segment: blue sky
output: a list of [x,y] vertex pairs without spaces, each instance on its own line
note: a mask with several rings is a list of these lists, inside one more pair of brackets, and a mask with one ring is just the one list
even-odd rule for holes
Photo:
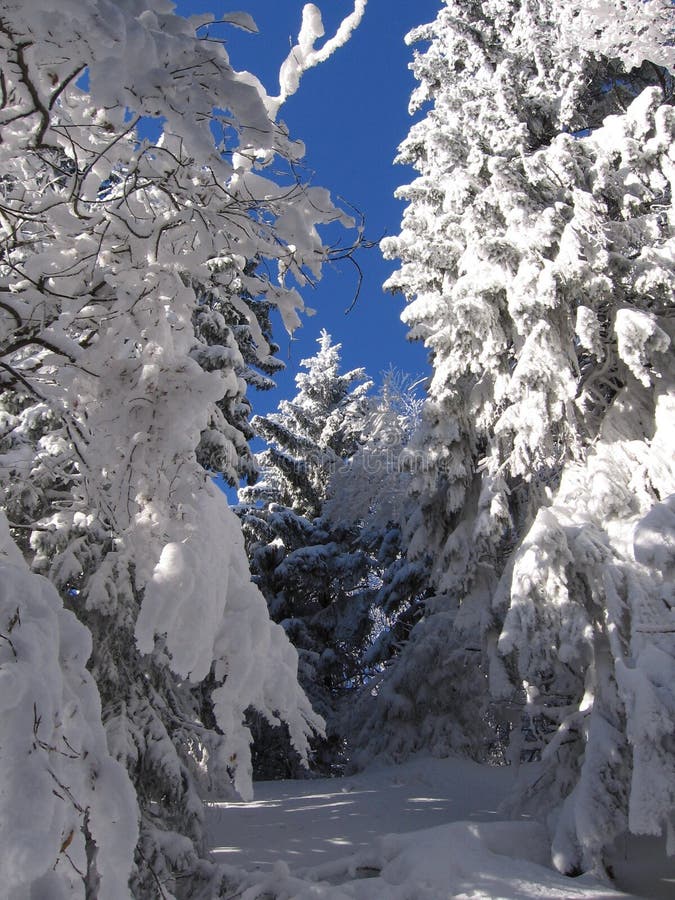
[[[399,143],[405,137],[412,121],[407,110],[409,97],[415,82],[408,68],[413,49],[404,44],[404,35],[414,26],[434,19],[440,5],[438,0],[369,0],[362,23],[348,44],[321,65],[304,74],[298,93],[287,101],[280,113],[292,136],[306,143],[306,167],[312,174],[312,181],[359,208],[366,218],[366,235],[370,240],[398,232],[403,204],[392,197],[397,186],[413,178],[413,171],[392,163]],[[273,394],[252,394],[253,409],[260,414],[274,410],[280,399],[294,396],[294,379],[300,360],[315,353],[318,334],[325,327],[343,347],[344,368],[363,366],[374,380],[391,364],[415,376],[427,373],[426,352],[419,344],[409,344],[399,317],[405,301],[384,293],[381,286],[395,266],[383,260],[377,247],[359,255],[364,277],[360,296],[354,309],[346,316],[357,282],[356,272],[347,261],[329,268],[317,288],[304,293],[305,303],[317,311],[290,340],[279,324],[275,332],[287,370],[277,378],[278,388]],[[176,4],[179,13],[247,11],[254,17],[260,32],[254,35],[229,26],[225,33],[229,55],[234,68],[247,69],[257,75],[271,94],[278,93],[278,70],[299,30],[303,3],[299,0],[242,0],[216,4],[211,0],[182,0]],[[342,18],[352,10],[351,0],[319,0],[327,35],[332,34]]]

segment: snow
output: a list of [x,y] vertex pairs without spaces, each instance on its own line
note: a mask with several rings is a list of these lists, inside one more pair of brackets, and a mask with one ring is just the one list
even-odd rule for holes
[[[675,63],[675,53],[672,40],[672,24],[669,17],[672,13],[671,0],[620,0],[584,0],[583,4],[576,2],[569,4],[567,28],[565,32],[568,41],[589,45],[602,52],[617,54],[629,67],[638,66],[646,58],[659,65],[672,68]],[[625,39],[630,33],[630,40]]]
[[675,579],[675,495],[671,495],[662,502],[655,505],[636,527],[634,535],[634,551],[637,561],[646,566],[651,566],[658,571],[672,583]]
[[[408,547],[414,564],[435,557],[426,608],[389,679],[365,695],[387,701],[379,728],[362,728],[393,755],[403,745],[486,747],[481,733],[488,681],[482,647],[491,646],[501,700],[526,695],[525,727],[539,732],[540,764],[521,767],[533,812],[553,809],[546,828],[536,820],[499,821],[513,771],[426,760],[337,781],[262,785],[257,803],[208,807],[215,859],[237,867],[242,897],[419,898],[450,897],[612,897],[617,893],[590,878],[571,880],[551,869],[617,872],[623,885],[650,897],[672,895],[674,868],[642,876],[634,860],[675,852],[675,726],[673,389],[673,108],[655,84],[625,108],[616,67],[595,66],[600,57],[673,63],[672,0],[447,1],[436,25],[415,32],[431,44],[412,63],[421,85],[411,106],[433,99],[435,111],[412,129],[398,156],[421,174],[397,195],[410,202],[399,237],[382,245],[403,267],[387,284],[412,300],[405,318],[435,357],[423,422],[409,448],[426,465],[413,472]],[[26,555],[20,554],[0,513],[0,879],[11,900],[76,897],[127,900],[162,882],[162,895],[197,896],[200,804],[189,764],[225,773],[245,800],[251,784],[247,709],[285,723],[301,756],[316,719],[297,684],[298,656],[250,579],[241,529],[194,453],[206,431],[221,456],[231,444],[235,458],[248,435],[220,416],[222,403],[244,402],[243,358],[232,341],[216,349],[194,333],[194,315],[211,301],[232,308],[267,358],[275,346],[248,299],[275,304],[290,332],[298,323],[306,288],[335,253],[323,246],[318,226],[348,219],[322,189],[262,176],[276,154],[292,168],[301,151],[274,117],[306,72],[344,43],[363,16],[367,0],[358,0],[326,42],[319,8],[307,3],[298,40],[280,71],[280,97],[269,98],[254,75],[232,70],[223,44],[193,35],[208,19],[181,20],[164,0],[7,0],[3,5],[3,226],[4,368],[6,379],[3,499]],[[316,545],[298,546],[276,569],[289,594],[293,561],[299,584],[340,546],[326,534]],[[315,495],[341,456],[330,442],[355,424],[339,410],[321,431]],[[344,553],[338,582],[353,602],[362,555]],[[390,465],[394,431],[384,429],[365,464]],[[155,118],[162,135],[155,145],[133,133],[135,118]],[[291,436],[291,402],[270,425]],[[221,732],[194,720],[201,699]],[[235,11],[224,20],[252,31],[253,19]],[[642,90],[642,77],[626,71],[629,87]],[[430,708],[438,725],[413,717]],[[297,516],[297,533],[317,532]]]
[[[497,804],[505,797],[509,784],[506,769],[483,768],[467,760],[454,760],[452,766],[458,777],[450,784],[447,777],[448,763],[442,760],[426,759],[402,764],[370,769],[365,773],[338,779],[256,782],[253,804],[221,803],[209,805],[208,825],[217,860],[248,867],[268,867],[278,860],[286,860],[295,867],[307,867],[334,860],[348,852],[367,849],[381,832],[382,824],[396,821],[398,830],[407,831],[441,824],[449,820],[474,817],[478,821],[486,821],[496,817]],[[218,841],[225,838],[230,828],[237,836],[237,846],[218,846]],[[479,794],[472,790],[480,777]]]
[[[533,820],[500,821],[499,805],[506,799],[512,784],[512,768],[482,766],[464,759],[440,759],[418,756],[399,766],[375,766],[359,774],[338,779],[258,782],[254,803],[210,803],[207,808],[207,831],[215,860],[247,870],[241,896],[247,900],[269,896],[299,900],[310,898],[373,900],[436,900],[442,898],[551,898],[608,900],[626,895],[585,875],[571,880],[551,869],[549,842],[545,826]],[[671,897],[675,878],[675,865],[664,868],[662,848],[657,840],[632,838],[617,845],[615,869],[623,882],[644,897]]]
[[656,352],[664,353],[668,351],[670,344],[670,337],[658,326],[655,315],[638,310],[620,309],[616,312],[615,331],[617,338],[619,353],[635,376],[647,387],[650,382],[650,372],[648,365],[651,355]]
[[239,11],[240,12],[231,12],[227,13],[222,16],[222,21],[233,25],[244,30],[254,33],[258,33],[258,28],[252,16],[248,13]]
[[90,872],[86,830],[97,847],[94,865],[98,880],[97,895],[101,900],[125,900],[138,833],[136,797],[126,772],[109,754],[101,716],[100,698],[95,684],[85,665],[91,651],[91,633],[63,606],[55,589],[46,579],[31,573],[10,534],[6,517],[0,512],[0,708],[2,719],[2,740],[0,747],[0,874],[5,896],[11,900],[84,898],[83,872]]
[[327,60],[338,49],[345,45],[360,23],[366,8],[367,0],[355,0],[353,11],[342,20],[334,36],[328,40],[320,49],[315,49],[315,42],[325,34],[321,13],[318,7],[311,3],[305,4],[303,8],[301,29],[296,43],[280,68],[279,74],[280,96],[270,100],[270,110],[276,110],[288,98],[297,92],[303,72]]

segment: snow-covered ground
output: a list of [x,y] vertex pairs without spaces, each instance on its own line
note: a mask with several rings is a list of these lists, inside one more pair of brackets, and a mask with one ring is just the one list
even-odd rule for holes
[[[568,879],[551,870],[545,828],[534,821],[502,822],[498,810],[510,787],[510,770],[482,767],[464,760],[442,760],[423,758],[398,766],[376,768],[352,777],[330,780],[261,782],[256,785],[256,800],[251,803],[213,803],[208,806],[208,829],[215,859],[251,872],[241,900],[278,896],[283,898],[337,900],[439,900],[449,898],[506,898],[576,900],[608,900],[625,896],[589,878]],[[616,866],[624,888],[644,897],[675,898],[675,865],[666,866],[650,840],[642,839],[621,847]]]

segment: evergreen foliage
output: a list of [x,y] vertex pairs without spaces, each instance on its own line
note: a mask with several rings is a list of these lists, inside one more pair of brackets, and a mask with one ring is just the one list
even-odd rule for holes
[[[367,581],[371,561],[361,545],[358,520],[331,524],[322,517],[332,478],[357,451],[369,408],[367,393],[371,386],[362,368],[340,373],[340,345],[334,345],[325,330],[320,337],[318,354],[300,363],[307,370],[296,376],[298,392],[292,401],[281,401],[278,413],[253,419],[253,425],[269,446],[257,456],[262,474],[260,483],[241,490],[238,512],[243,526],[254,580],[266,598],[273,621],[280,622],[300,655],[299,679],[314,707],[328,723],[327,739],[316,744],[314,756],[315,769],[331,773],[340,761],[342,741],[335,728],[337,706],[347,687],[359,676],[360,650],[370,631],[369,605],[372,592]],[[284,738],[258,722],[258,771],[260,775],[300,774],[297,757],[278,745]]]
[[[315,707],[328,721],[328,742],[316,744],[315,766],[318,771],[333,772],[353,755],[351,745],[345,758],[342,751],[357,731],[367,732],[371,690],[398,652],[420,612],[420,601],[428,587],[427,571],[420,561],[409,561],[404,552],[401,526],[410,478],[407,445],[416,426],[421,404],[408,380],[395,371],[387,373],[377,397],[364,396],[369,383],[350,388],[363,374],[361,370],[339,375],[339,351],[324,332],[317,356],[303,362],[308,371],[297,377],[299,392],[293,401],[280,403],[280,411],[267,419],[257,419],[259,431],[274,441],[259,457],[264,462],[262,483],[240,491],[243,501],[238,510],[243,522],[254,577],[267,599],[272,617],[283,625],[300,655],[300,679]],[[258,772],[265,776],[300,774],[275,736],[267,731],[267,739],[259,743]],[[296,507],[282,505],[282,498]]]
[[425,341],[434,368],[422,423],[412,442],[426,463],[414,466],[406,531],[408,554],[433,566],[435,591],[399,660],[381,686],[370,728],[384,730],[381,746],[448,752],[458,748],[482,758],[490,751],[489,731],[516,720],[522,704],[525,737],[538,743],[541,760],[527,790],[538,810],[555,808],[554,862],[565,871],[603,869],[603,850],[624,830],[672,833],[672,691],[665,687],[675,656],[670,608],[655,561],[666,538],[655,537],[652,555],[639,552],[641,521],[664,521],[673,487],[673,458],[661,437],[672,424],[673,149],[672,64],[672,5],[663,1],[609,4],[583,0],[446,0],[435,21],[412,32],[410,41],[429,42],[412,64],[419,83],[411,107],[431,106],[400,147],[399,160],[414,165],[420,177],[398,192],[408,203],[400,236],[383,241],[384,255],[402,260],[387,286],[410,300],[404,315],[412,338]]
[[[244,289],[234,272],[232,288],[220,296],[205,292],[198,282],[195,286],[198,302],[193,319],[197,343],[191,354],[204,370],[231,372],[227,392],[216,404],[207,428],[203,430],[197,452],[198,461],[207,470],[222,475],[232,487],[243,480],[253,484],[258,474],[257,465],[249,445],[255,433],[250,423],[252,407],[246,391],[251,387],[262,392],[275,387],[273,376],[285,366],[275,355],[279,349],[272,339],[270,312],[273,305],[263,299],[255,299]],[[254,275],[254,267],[247,265],[245,270],[249,276]]]

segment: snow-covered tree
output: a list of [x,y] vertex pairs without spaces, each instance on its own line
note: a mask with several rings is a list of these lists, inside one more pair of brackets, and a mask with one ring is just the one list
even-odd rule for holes
[[[672,834],[672,745],[675,720],[670,674],[675,656],[671,605],[658,566],[668,540],[656,535],[652,553],[639,536],[665,525],[674,472],[663,434],[672,425],[673,169],[673,7],[667,0],[608,2],[601,0],[446,0],[435,21],[408,36],[429,46],[415,55],[413,69],[420,83],[411,107],[431,106],[400,147],[399,159],[415,166],[420,176],[398,192],[408,203],[400,236],[384,241],[384,254],[402,262],[387,284],[410,300],[403,319],[430,350],[434,370],[419,432],[407,530],[409,555],[432,560],[436,590],[389,680],[400,698],[402,682],[435,678],[421,727],[433,749],[479,748],[485,734],[473,726],[500,713],[515,720],[523,703],[527,738],[541,740],[542,762],[528,792],[556,807],[553,859],[565,871],[603,867],[603,849],[625,830]],[[444,748],[441,721],[447,703],[460,710]]]
[[401,641],[401,632],[408,629],[399,618],[399,613],[405,614],[410,593],[405,587],[418,582],[422,567],[417,562],[409,565],[402,555],[402,524],[405,518],[411,475],[407,447],[419,422],[422,400],[410,378],[393,368],[386,372],[378,394],[371,400],[356,453],[332,477],[323,515],[330,524],[347,523],[359,526],[361,544],[371,555],[371,581],[377,588],[372,615],[378,618],[377,638],[367,653],[366,666],[376,666],[390,656]]
[[[257,457],[261,472],[260,482],[241,490],[239,507],[254,580],[266,597],[272,618],[282,624],[300,656],[299,678],[314,707],[329,722],[328,739],[315,745],[315,766],[330,772],[338,757],[340,741],[333,727],[338,700],[351,679],[357,678],[360,648],[368,634],[369,558],[361,548],[358,521],[329,523],[322,517],[333,474],[342,468],[357,450],[369,408],[368,390],[372,387],[362,368],[341,373],[340,344],[334,345],[329,334],[323,330],[316,355],[300,362],[305,371],[295,376],[298,392],[291,401],[282,400],[276,413],[252,419],[254,428],[269,444]],[[282,740],[263,725],[266,734],[261,746],[258,767],[259,774],[274,775],[299,772],[294,754],[289,757]]]
[[[263,316],[254,313],[252,303],[275,304],[291,331],[303,306],[296,287],[318,276],[326,255],[316,225],[345,219],[324,191],[297,183],[290,164],[287,180],[268,177],[272,159],[294,162],[300,152],[276,117],[280,104],[294,90],[321,31],[317,7],[306,13],[290,72],[283,72],[281,97],[269,98],[252,74],[233,71],[222,44],[196,36],[209,17],[181,18],[165,0],[69,0],[57,6],[44,0],[7,0],[0,12],[0,169],[0,337],[2,506],[28,563],[49,580],[93,638],[89,667],[99,691],[100,715],[91,688],[62,687],[74,719],[73,732],[85,734],[78,717],[88,718],[93,759],[112,772],[99,741],[102,718],[110,755],[125,765],[135,786],[140,829],[130,883],[135,896],[186,896],[215,890],[204,852],[198,781],[230,779],[241,796],[250,795],[250,758],[246,711],[254,707],[272,722],[284,721],[301,757],[317,719],[296,682],[297,657],[281,628],[270,622],[264,598],[250,581],[241,527],[201,464],[221,466],[234,479],[245,461],[242,403],[248,350],[264,368],[271,352]],[[68,629],[80,667],[88,654],[83,630],[58,611],[53,595],[38,587],[66,637],[52,640],[49,665],[71,668]],[[93,803],[86,822],[60,808],[58,821],[72,821],[78,868],[83,859],[80,825],[99,835]],[[58,681],[51,710],[37,710],[45,691],[32,697],[48,744],[56,727]],[[16,814],[33,820],[54,804],[28,792]],[[197,684],[210,679],[208,716],[199,708]],[[27,683],[22,709],[29,708],[36,681]],[[83,883],[71,896],[94,896],[92,885]],[[252,26],[245,14],[231,14],[233,24]],[[120,878],[129,873],[121,848]],[[91,763],[82,757],[81,783]],[[76,801],[87,813],[88,793]],[[355,12],[339,41],[359,19]],[[265,274],[277,266],[278,280]]]
[[315,356],[301,361],[300,365],[307,370],[296,375],[297,395],[292,401],[281,400],[278,412],[253,418],[252,424],[257,434],[267,441],[268,447],[257,456],[264,476],[257,484],[241,491],[241,500],[248,504],[276,503],[291,509],[297,514],[312,517],[318,516],[327,495],[329,477],[356,451],[368,402],[366,395],[372,384],[361,367],[345,373],[340,373],[341,345],[333,345],[331,336],[324,330],[318,340],[319,350]]
[[362,521],[365,533],[379,533],[390,522],[397,522],[402,518],[410,479],[409,465],[406,465],[408,444],[418,424],[423,402],[417,390],[420,384],[393,367],[384,373],[382,384],[375,397],[369,397],[356,420],[359,430],[346,463],[336,468],[326,492],[325,512],[332,521]]
[[232,297],[229,291],[220,296],[202,294],[198,282],[196,288],[198,303],[193,319],[198,342],[191,355],[206,371],[222,369],[235,372],[236,383],[216,405],[206,429],[202,433],[196,457],[203,467],[223,476],[232,487],[244,478],[251,484],[258,475],[257,465],[249,444],[255,434],[250,422],[252,407],[246,391],[250,386],[263,392],[274,387],[273,376],[285,366],[274,354],[280,349],[273,341],[270,314],[273,303],[253,298],[238,285],[240,292]]
[[371,404],[357,453],[332,478],[323,518],[332,526],[339,524],[358,528],[360,545],[369,558],[368,582],[371,590],[368,607],[369,635],[359,661],[361,690],[353,693],[345,707],[340,726],[349,744],[350,766],[355,767],[375,755],[397,760],[420,744],[416,713],[424,708],[415,697],[409,699],[406,740],[385,726],[381,716],[396,719],[395,708],[401,709],[406,701],[393,700],[390,670],[424,608],[430,586],[428,560],[407,558],[403,536],[412,466],[409,443],[418,425],[422,404],[414,383],[399,371],[391,370],[385,374],[381,389]]
[[[261,483],[240,493],[258,502],[241,505],[255,578],[269,602],[274,619],[282,622],[300,653],[301,680],[316,707],[329,722],[329,744],[317,744],[317,768],[334,769],[337,749],[347,740],[350,755],[369,753],[374,742],[382,749],[378,729],[371,730],[371,691],[382,668],[399,651],[420,611],[420,600],[428,586],[427,569],[421,561],[408,561],[403,550],[401,525],[410,476],[406,449],[422,405],[410,380],[395,371],[388,372],[376,397],[364,397],[365,384],[351,391],[355,373],[340,376],[338,350],[324,333],[318,355],[304,362],[309,372],[297,379],[301,389],[292,403],[283,402],[266,430],[277,442],[260,457],[268,462]],[[259,761],[261,774],[295,773],[278,741],[269,733]],[[318,513],[312,518],[278,502],[285,488],[285,498],[298,509]],[[299,417],[298,410],[312,411]]]

